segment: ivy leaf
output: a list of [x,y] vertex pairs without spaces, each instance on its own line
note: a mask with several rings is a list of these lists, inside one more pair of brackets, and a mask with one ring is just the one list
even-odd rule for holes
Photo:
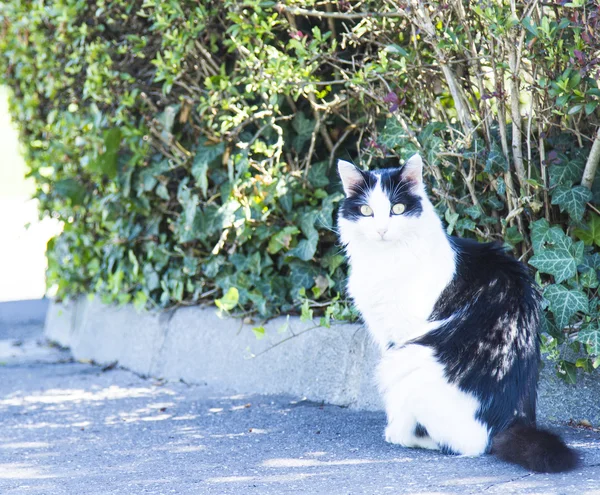
[[307,263],[297,260],[290,263],[291,272],[290,281],[293,287],[298,287],[306,289],[310,289],[314,284],[314,277],[318,274],[314,268],[314,267]]
[[578,332],[577,336],[577,340],[585,345],[589,346],[590,354],[596,355],[600,355],[600,328],[596,325],[589,325],[584,328]]
[[321,162],[313,163],[310,167],[308,171],[307,177],[309,181],[315,188],[319,188],[327,186],[330,182],[328,177],[329,161],[323,161]]
[[283,248],[289,248],[289,247],[294,235],[299,233],[300,231],[297,227],[293,226],[287,226],[282,230],[278,232],[270,238],[267,250],[270,254],[275,254]]
[[208,171],[209,167],[215,160],[223,155],[224,151],[224,143],[218,143],[220,144],[207,146],[204,144],[199,144],[196,150],[196,154],[192,166],[191,172],[196,181],[197,186],[201,189],[203,197],[207,198],[208,182]]
[[522,235],[518,230],[517,225],[510,227],[506,230],[505,241],[508,244],[512,247],[516,246],[518,243],[523,241],[524,239]]
[[457,213],[451,213],[449,209],[445,211],[445,220],[447,221],[448,225],[446,229],[447,235],[451,235],[457,222],[459,218],[459,214]]
[[543,246],[546,241],[547,235],[550,228],[548,221],[545,219],[540,219],[533,223],[531,229],[531,239],[533,247],[535,253],[539,252],[543,247]]
[[215,299],[215,303],[218,308],[224,311],[231,311],[238,304],[239,298],[239,290],[235,287],[230,287],[221,299]]
[[578,228],[573,231],[574,235],[579,239],[587,246],[594,244],[600,247],[600,216],[596,214],[592,214],[590,220],[584,228]]
[[561,185],[566,186],[571,186],[580,180],[582,175],[584,164],[581,160],[570,160],[565,157],[562,163],[553,165],[549,167],[549,171],[550,187],[553,187]]
[[544,296],[550,304],[550,309],[555,317],[557,324],[561,329],[567,327],[572,316],[579,311],[587,313],[589,309],[589,301],[585,293],[579,290],[570,290],[561,285],[554,284],[547,287],[544,292]]
[[482,208],[478,205],[472,205],[471,207],[465,208],[464,213],[468,215],[473,219],[476,220],[481,217],[482,213],[483,213]]
[[594,288],[598,287],[598,281],[597,274],[595,269],[589,269],[582,273],[580,280],[583,287],[588,288]]
[[300,320],[304,322],[305,321],[311,321],[313,318],[313,311],[309,306],[309,300],[305,299],[301,307],[301,313]]
[[294,148],[300,152],[304,145],[311,137],[315,127],[316,123],[315,121],[307,118],[303,112],[298,112],[294,118],[292,122],[292,128],[296,131],[297,135],[293,139],[292,143]]
[[552,249],[559,248],[568,251],[573,257],[577,265],[578,265],[584,262],[584,245],[582,241],[574,243],[572,239],[563,232],[562,228],[558,226],[554,226],[548,230],[546,237],[546,242],[550,245],[549,248]]
[[394,117],[387,119],[384,128],[379,136],[378,143],[388,149],[399,149],[404,147],[411,140],[398,119]]
[[300,240],[297,246],[291,250],[286,254],[289,256],[293,256],[300,259],[304,261],[308,261],[312,259],[316,251],[318,242],[318,235],[314,235],[309,238]]
[[577,371],[576,365],[573,363],[564,360],[559,363],[557,368],[558,376],[567,382],[567,383],[574,384],[576,383]]
[[316,251],[319,238],[318,232],[314,226],[315,221],[318,216],[319,211],[310,211],[301,215],[299,221],[300,228],[302,232],[307,238],[299,241],[298,245],[287,253],[287,256],[293,256],[307,262],[312,259]]
[[587,268],[590,269],[599,270],[600,268],[600,253],[595,253],[591,254],[587,254],[585,255],[583,261],[579,264],[583,266],[583,269]]
[[500,172],[504,172],[508,170],[508,163],[500,145],[496,141],[492,141],[491,148],[486,160],[484,171],[488,173]]
[[570,251],[562,248],[547,248],[542,250],[530,259],[529,263],[540,271],[554,276],[557,284],[576,275],[577,271],[577,263],[576,259]]
[[552,194],[552,204],[560,207],[561,212],[566,212],[575,220],[580,221],[582,218],[585,211],[585,204],[592,199],[592,194],[590,190],[583,186],[576,186],[572,188],[565,185],[558,185]]
[[265,336],[265,330],[264,326],[259,326],[257,327],[253,327],[253,331],[257,340],[260,340],[264,338]]

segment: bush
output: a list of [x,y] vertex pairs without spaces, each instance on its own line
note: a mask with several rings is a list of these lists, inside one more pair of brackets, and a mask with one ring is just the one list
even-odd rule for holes
[[[426,158],[430,191],[450,233],[502,242],[535,268],[547,301],[545,347],[560,359],[560,373],[571,381],[578,366],[588,371],[600,365],[600,308],[596,296],[600,263],[600,181],[593,179],[600,154],[597,107],[600,102],[598,4],[581,0],[553,5],[540,2],[404,2],[401,7],[382,0],[364,2],[178,1],[70,0],[42,2],[7,0],[0,8],[3,82],[13,89],[12,113],[19,126],[43,215],[54,215],[64,223],[64,231],[48,245],[48,279],[60,298],[93,291],[105,300],[160,308],[215,300],[222,309],[257,319],[293,312],[347,320],[356,316],[340,296],[347,273],[334,231],[336,206],[342,197],[333,164],[339,156],[369,167],[397,165],[418,150]],[[564,355],[568,345],[585,353],[576,361]]]

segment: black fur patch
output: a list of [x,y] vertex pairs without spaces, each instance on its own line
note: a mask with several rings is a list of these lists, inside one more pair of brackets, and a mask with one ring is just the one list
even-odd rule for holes
[[539,358],[538,332],[540,319],[539,294],[525,266],[507,254],[500,245],[478,243],[473,240],[450,238],[456,254],[457,266],[455,277],[442,294],[435,306],[430,321],[450,319],[438,329],[418,338],[413,342],[432,347],[436,357],[444,365],[447,378],[465,392],[473,394],[482,404],[476,416],[490,429],[491,435],[505,430],[517,420],[529,425],[535,425],[535,413]]
[[387,194],[391,204],[401,203],[405,205],[406,209],[402,215],[407,216],[420,216],[422,212],[422,205],[421,198],[410,191],[415,185],[411,182],[403,179],[401,173],[401,169],[385,169],[380,172],[382,190]]
[[417,423],[417,424],[414,431],[414,435],[419,438],[428,437],[429,435],[427,430],[424,426],[419,423]]
[[571,449],[556,435],[550,432],[521,424],[517,424],[497,435],[493,440],[491,453],[505,461],[517,464],[531,471],[540,472],[561,472],[575,469],[581,463],[575,451]]
[[452,448],[445,444],[441,444],[439,445],[440,451],[441,453],[447,455],[458,455],[460,454],[452,449]]
[[405,205],[405,210],[402,216],[419,216],[422,212],[422,207],[421,198],[411,192],[413,183],[402,178],[401,169],[395,168],[391,169],[383,169],[376,172],[360,171],[363,180],[353,188],[349,197],[345,198],[340,207],[340,217],[354,221],[362,217],[360,211],[360,207],[367,203],[368,194],[376,187],[378,176],[381,180],[382,190],[387,194],[391,204],[401,203]]

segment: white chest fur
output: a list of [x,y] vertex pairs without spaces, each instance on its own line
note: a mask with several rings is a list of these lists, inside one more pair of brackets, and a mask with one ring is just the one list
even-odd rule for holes
[[350,243],[347,248],[350,259],[351,271],[348,286],[348,291],[362,315],[373,337],[383,350],[391,341],[399,344],[424,334],[437,326],[428,321],[434,306],[444,288],[451,282],[455,269],[454,252],[441,229],[429,236],[419,236],[401,243]]

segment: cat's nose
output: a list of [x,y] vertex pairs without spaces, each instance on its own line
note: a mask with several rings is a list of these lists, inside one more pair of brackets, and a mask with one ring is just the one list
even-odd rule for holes
[[382,239],[384,236],[387,232],[387,228],[380,228],[382,229],[378,229],[377,231],[381,237]]

